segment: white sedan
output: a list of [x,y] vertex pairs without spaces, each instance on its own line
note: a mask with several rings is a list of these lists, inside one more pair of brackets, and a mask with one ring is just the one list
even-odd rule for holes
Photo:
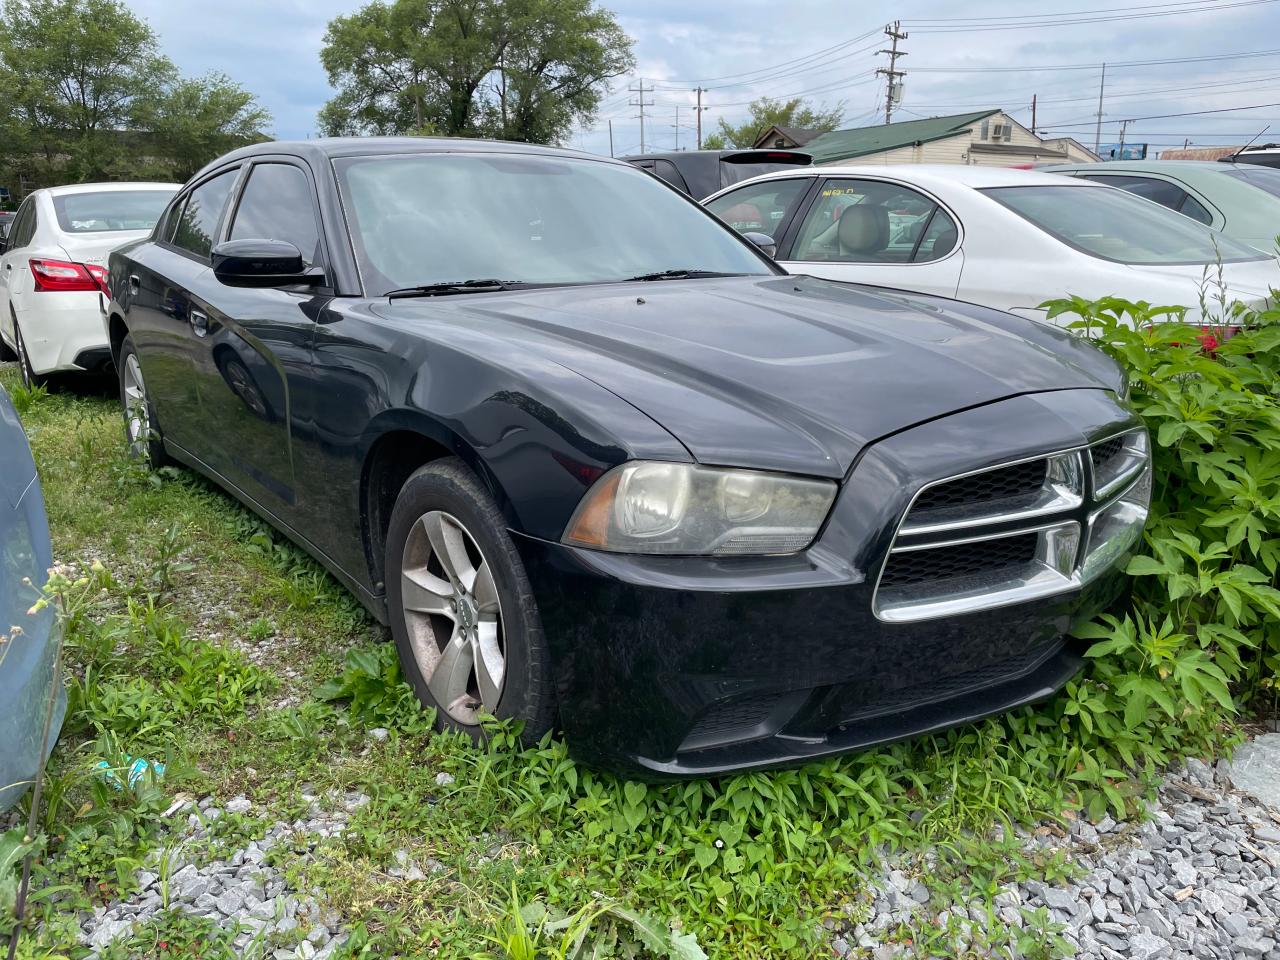
[[100,314],[99,295],[106,290],[106,254],[122,244],[147,236],[180,185],[165,183],[97,183],[38,189],[24,199],[0,248],[0,360],[17,358],[25,385],[34,385],[51,372],[95,370],[110,367],[110,353]]
[[762,233],[773,239],[777,261],[792,273],[920,292],[969,301],[1039,319],[1046,316],[1039,303],[1072,294],[1094,299],[1106,296],[1188,307],[1188,321],[1197,323],[1207,302],[1211,319],[1222,297],[1260,305],[1280,283],[1278,259],[1232,240],[1159,205],[1114,188],[1040,172],[975,166],[906,165],[812,167],[754,178],[712,195],[703,203],[742,233]]

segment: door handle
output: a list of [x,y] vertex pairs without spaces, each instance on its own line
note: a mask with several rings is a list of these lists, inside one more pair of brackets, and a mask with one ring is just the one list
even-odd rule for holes
[[189,321],[192,329],[196,336],[202,338],[206,336],[208,332],[208,318],[207,314],[200,310],[192,308],[189,312]]
[[131,274],[128,278],[129,289],[131,293],[137,293],[140,288],[140,278],[135,274]]

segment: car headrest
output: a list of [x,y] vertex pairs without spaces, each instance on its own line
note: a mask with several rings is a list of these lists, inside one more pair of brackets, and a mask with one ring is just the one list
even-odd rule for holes
[[838,241],[842,252],[850,254],[868,254],[880,251],[887,245],[889,234],[888,212],[882,207],[858,204],[845,208],[838,221]]
[[726,210],[723,215],[724,221],[739,230],[761,228],[765,227],[764,221],[760,209],[753,204],[743,202],[734,205]]
[[[931,253],[932,259],[938,259],[948,254],[955,246],[958,240],[958,232],[954,223],[948,218],[943,226],[936,235]],[[941,216],[941,211],[936,215]]]

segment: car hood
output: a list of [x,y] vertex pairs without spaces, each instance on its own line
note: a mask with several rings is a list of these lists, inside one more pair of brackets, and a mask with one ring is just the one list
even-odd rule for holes
[[373,312],[404,325],[465,325],[470,350],[477,348],[476,336],[515,341],[599,384],[641,410],[678,438],[699,462],[839,477],[868,443],[923,421],[1023,393],[1078,388],[1113,389],[1120,382],[1116,367],[1093,348],[1057,331],[997,311],[941,299],[874,290],[805,277],[769,276],[572,286],[515,292],[379,302]]

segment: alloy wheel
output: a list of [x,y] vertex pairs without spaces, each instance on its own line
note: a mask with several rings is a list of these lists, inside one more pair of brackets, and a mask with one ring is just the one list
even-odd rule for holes
[[131,451],[136,456],[144,459],[147,455],[147,444],[151,437],[151,425],[145,384],[136,353],[129,353],[125,362],[122,379],[125,404],[126,428]]
[[402,576],[402,602],[406,627],[413,655],[435,703],[453,720],[464,725],[477,725],[481,713],[494,714],[502,695],[506,669],[506,659],[501,606],[491,567],[471,534],[458,519],[444,511],[430,511],[411,527],[403,549]]

